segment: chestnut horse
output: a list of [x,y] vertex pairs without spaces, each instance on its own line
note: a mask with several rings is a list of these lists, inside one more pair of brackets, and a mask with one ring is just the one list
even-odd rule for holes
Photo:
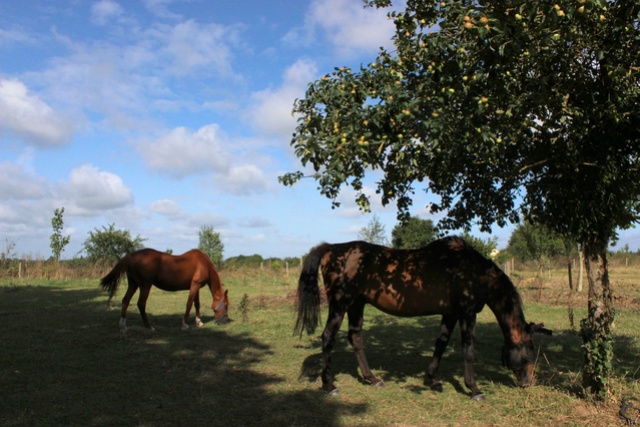
[[526,323],[519,294],[509,278],[490,260],[486,258],[459,237],[449,237],[432,242],[424,248],[413,250],[397,250],[359,241],[337,244],[321,244],[312,249],[305,259],[299,280],[297,300],[298,315],[294,332],[301,335],[303,330],[312,335],[319,323],[320,303],[318,268],[321,269],[329,307],[328,319],[322,337],[322,349],[324,364],[322,375],[322,388],[332,394],[338,393],[331,374],[331,353],[344,316],[348,315],[349,330],[348,336],[364,379],[376,387],[384,386],[383,381],[375,377],[369,367],[363,348],[362,329],[365,304],[370,304],[388,314],[405,317],[433,315],[442,315],[440,334],[435,344],[435,350],[424,381],[434,390],[442,391],[442,384],[436,377],[439,364],[456,324],[460,324],[464,365],[464,380],[474,400],[483,400],[484,396],[476,385],[473,363],[474,357],[474,331],[477,315],[486,304],[494,312],[504,338],[502,353],[503,364],[514,372],[519,386],[524,387],[531,384],[534,376],[534,348],[532,337],[533,332],[552,333],[540,325]]
[[200,315],[199,289],[205,285],[209,286],[212,296],[212,306],[216,323],[225,323],[229,320],[228,315],[228,309],[229,303],[227,293],[223,288],[221,281],[212,262],[204,252],[194,249],[178,256],[171,255],[151,249],[143,249],[124,256],[100,282],[100,287],[109,292],[109,303],[116,292],[120,280],[126,273],[128,281],[128,288],[122,300],[120,325],[121,329],[126,329],[126,312],[131,299],[137,290],[140,290],[137,305],[144,324],[146,328],[153,330],[145,311],[147,298],[153,285],[162,290],[171,291],[189,290],[189,294],[185,312],[182,323],[182,329],[188,329],[189,314],[194,303],[196,310],[196,326],[203,326]]

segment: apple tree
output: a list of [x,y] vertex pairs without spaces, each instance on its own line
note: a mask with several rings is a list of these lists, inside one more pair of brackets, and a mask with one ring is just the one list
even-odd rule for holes
[[376,176],[376,191],[383,204],[396,203],[399,219],[407,217],[415,191],[426,191],[435,201],[430,210],[441,213],[440,228],[466,229],[475,224],[483,231],[524,220],[547,228],[584,247],[589,288],[588,313],[581,330],[584,343],[583,386],[597,396],[606,398],[613,357],[611,341],[613,314],[606,250],[619,229],[631,227],[638,219],[640,204],[640,53],[639,2],[635,0],[469,0],[447,1],[407,0],[395,11],[391,0],[366,0],[370,7],[388,7],[396,26],[393,50],[381,49],[374,61],[355,70],[343,66],[309,84],[305,96],[293,104],[298,123],[291,143],[305,170],[288,173],[279,178],[284,185],[293,185],[307,174],[317,181],[320,192],[334,202],[344,185],[354,188],[359,206],[366,211],[371,197],[363,191],[365,177]]

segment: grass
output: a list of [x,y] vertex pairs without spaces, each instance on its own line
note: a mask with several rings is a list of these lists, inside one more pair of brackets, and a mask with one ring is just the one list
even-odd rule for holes
[[[568,294],[560,276],[543,283],[542,291],[522,273],[516,280],[523,296],[528,321],[542,322],[554,331],[554,336],[538,336],[537,386],[518,390],[512,376],[500,363],[501,334],[490,310],[481,312],[476,331],[476,373],[480,389],[489,397],[485,403],[471,402],[463,383],[459,337],[456,333],[443,359],[440,372],[445,388],[443,393],[430,392],[422,383],[438,329],[438,317],[400,319],[368,307],[365,316],[365,348],[372,370],[387,383],[382,390],[363,385],[351,350],[347,344],[344,326],[332,357],[340,396],[328,397],[320,389],[319,373],[322,366],[319,335],[299,339],[292,335],[296,275],[222,271],[221,276],[230,294],[232,323],[222,326],[214,324],[206,290],[201,291],[205,328],[183,331],[179,328],[187,293],[168,293],[153,289],[147,305],[156,333],[144,331],[134,303],[129,310],[127,335],[121,334],[118,327],[119,310],[106,308],[106,295],[97,289],[97,280],[37,281],[5,282],[0,288],[0,424],[4,426],[101,426],[252,425],[319,426],[477,426],[624,425],[617,415],[622,396],[640,396],[639,336],[638,301],[640,276],[631,271],[612,272],[612,281],[622,307],[618,309],[615,346],[616,356],[611,401],[596,405],[581,397],[580,378],[581,356],[579,336],[570,327],[567,311]],[[575,307],[576,322],[585,315],[585,306],[577,296]],[[248,304],[244,321],[236,307],[246,293]]]

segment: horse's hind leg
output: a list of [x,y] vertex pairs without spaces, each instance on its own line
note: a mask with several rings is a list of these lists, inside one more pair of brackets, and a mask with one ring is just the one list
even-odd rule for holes
[[435,343],[435,348],[433,356],[428,368],[425,384],[427,385],[433,390],[441,392],[443,391],[442,383],[436,376],[442,356],[448,344],[457,321],[456,317],[446,315],[442,317],[441,323],[440,334]]
[[121,318],[119,324],[121,330],[126,330],[126,313],[131,300],[137,289],[137,285],[130,279],[127,281],[129,282],[127,290],[122,300],[121,314]]
[[335,307],[335,302],[330,305],[328,319],[322,335],[322,350],[324,362],[324,367],[321,376],[323,385],[322,388],[331,395],[338,394],[338,389],[334,386],[331,370],[331,352],[335,344],[336,335],[340,328],[344,317],[344,310]]
[[380,387],[384,386],[384,382],[374,376],[369,367],[363,347],[363,339],[361,334],[363,322],[363,314],[365,304],[363,300],[358,300],[348,309],[348,315],[349,327],[348,338],[354,350],[357,361],[364,379],[375,387]]
[[151,330],[155,330],[151,325],[148,319],[146,312],[146,302],[150,292],[151,288],[151,284],[144,284],[140,286],[140,292],[137,304],[141,317],[146,328]]

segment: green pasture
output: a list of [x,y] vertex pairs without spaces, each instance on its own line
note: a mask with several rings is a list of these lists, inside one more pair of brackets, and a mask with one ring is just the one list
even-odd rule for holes
[[[525,302],[525,311],[528,321],[543,322],[555,335],[538,337],[537,385],[527,389],[516,388],[513,375],[500,364],[502,336],[490,310],[482,311],[476,331],[476,372],[479,386],[488,398],[484,403],[472,402],[463,383],[459,337],[457,333],[443,359],[440,372],[445,388],[443,393],[432,392],[422,384],[438,330],[438,317],[404,319],[391,317],[369,307],[365,315],[365,348],[371,367],[387,384],[381,390],[362,384],[344,327],[332,358],[340,395],[331,397],[320,391],[320,327],[315,336],[292,336],[296,275],[231,272],[220,272],[231,299],[230,317],[235,321],[224,326],[213,324],[208,289],[201,290],[205,328],[182,331],[180,326],[187,293],[167,293],[154,288],[146,306],[157,332],[144,331],[135,303],[129,308],[127,335],[118,329],[119,310],[106,307],[107,296],[97,288],[98,280],[49,281],[6,281],[0,285],[0,426],[272,426],[545,426],[624,425],[617,415],[622,397],[640,397],[639,318],[635,301],[639,281],[632,273],[613,277],[620,305],[616,322],[616,359],[611,401],[597,405],[582,397],[580,337],[569,325],[568,306],[573,304],[576,325],[586,312],[579,295],[571,303],[561,281],[534,285],[520,277],[517,281]],[[238,308],[245,294],[244,315]],[[117,291],[116,306],[124,291]]]

